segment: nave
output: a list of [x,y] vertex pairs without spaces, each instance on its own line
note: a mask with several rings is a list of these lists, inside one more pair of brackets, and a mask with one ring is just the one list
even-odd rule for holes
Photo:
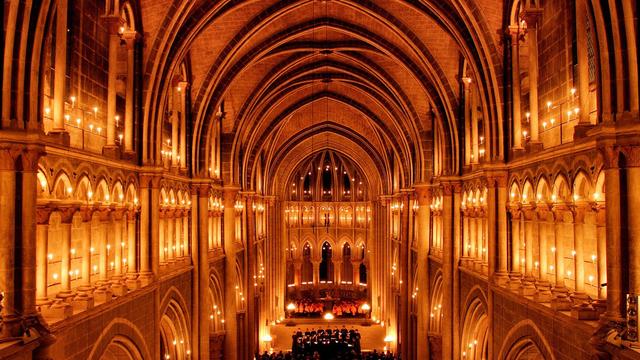
[[640,208],[640,126],[638,84],[638,7],[628,0],[7,0],[3,2],[0,141],[0,359],[145,360],[227,359],[282,358],[525,360],[534,359],[640,359],[638,331],[640,290]]

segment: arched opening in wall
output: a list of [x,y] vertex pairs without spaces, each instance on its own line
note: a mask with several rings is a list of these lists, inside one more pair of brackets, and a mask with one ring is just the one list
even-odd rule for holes
[[321,261],[319,269],[319,274],[320,282],[332,282],[333,278],[333,272],[332,252],[332,248],[330,244],[325,241],[322,246],[321,253]]
[[187,318],[181,306],[174,300],[170,300],[165,311],[160,320],[160,354],[162,359],[186,359],[191,353],[189,341],[190,335]]
[[100,355],[100,360],[133,360],[144,359],[135,345],[132,341],[124,337],[120,336],[115,336],[107,346],[105,350],[101,356]]
[[367,283],[367,269],[365,264],[363,263],[362,262],[359,266],[359,283],[362,285],[366,285]]
[[536,360],[545,359],[540,350],[537,346],[532,340],[528,339],[524,339],[513,345],[505,359],[508,360]]
[[341,282],[344,284],[353,284],[353,268],[351,252],[351,247],[348,243],[344,243],[342,251],[342,263]]
[[303,255],[302,270],[301,268],[302,274],[302,284],[309,284],[313,283],[313,273],[312,254],[312,250],[311,246],[307,241],[303,247]]
[[439,270],[435,276],[431,289],[430,308],[428,337],[430,352],[430,359],[442,359],[442,311],[443,289],[443,281],[442,274]]
[[488,358],[488,317],[485,305],[480,299],[475,298],[468,307],[464,319],[460,353],[463,359],[483,360]]

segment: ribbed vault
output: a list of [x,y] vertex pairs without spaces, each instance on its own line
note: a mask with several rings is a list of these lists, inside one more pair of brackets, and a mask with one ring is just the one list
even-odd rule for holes
[[[188,62],[190,71],[191,111],[193,115],[191,161],[195,175],[205,175],[214,160],[211,150],[214,133],[221,132],[228,147],[221,156],[222,181],[256,189],[257,173],[263,179],[280,167],[289,152],[302,147],[312,152],[318,148],[306,144],[310,137],[332,139],[338,147],[345,141],[350,144],[347,155],[355,159],[355,149],[365,154],[377,175],[399,174],[394,185],[377,182],[381,194],[428,180],[431,175],[454,174],[459,171],[457,118],[460,112],[462,68],[475,75],[482,98],[483,112],[493,120],[491,133],[498,138],[501,131],[499,89],[495,75],[501,67],[496,55],[496,37],[487,33],[488,22],[494,22],[501,17],[489,12],[486,20],[471,8],[447,1],[388,1],[382,6],[372,1],[328,0],[300,1],[236,1],[175,3],[162,26],[169,31],[163,38],[158,31],[152,50],[162,59],[145,68],[150,81],[145,105],[149,108],[145,137],[147,146],[143,158],[152,163],[159,157],[160,120],[167,94],[163,89],[183,63]],[[443,166],[442,173],[434,174],[431,164],[434,140],[437,136]],[[487,151],[495,157],[502,156],[501,141],[491,138]],[[258,188],[275,190],[263,183]]]

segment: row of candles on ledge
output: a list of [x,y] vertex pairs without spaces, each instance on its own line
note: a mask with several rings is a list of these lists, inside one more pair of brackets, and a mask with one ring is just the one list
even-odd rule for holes
[[[587,201],[587,199],[583,199],[577,194],[573,194],[572,198],[573,202]],[[593,201],[598,202],[600,201],[601,197],[600,193],[596,192],[592,195]],[[552,194],[550,198],[551,202],[555,203],[558,202],[558,197],[556,194]],[[526,193],[522,195],[522,203],[528,203],[528,196]],[[543,202],[544,200],[542,194],[537,194],[536,197],[537,202]],[[516,196],[516,192],[511,192],[510,195],[512,201],[514,201]]]
[[[94,193],[90,190],[88,190],[86,194],[87,196],[87,200],[89,201],[93,200]],[[46,181],[42,180],[40,183],[43,192],[47,190],[47,185]],[[104,195],[104,197],[103,201],[107,203],[109,203],[111,199],[111,197],[108,193]],[[70,196],[73,194],[73,189],[70,185],[66,189],[67,195]],[[124,199],[124,194],[120,193],[118,196],[120,202],[122,203]],[[139,201],[137,197],[136,196],[133,200],[135,206],[136,205],[137,206]],[[190,200],[189,203],[190,205]]]
[[[572,104],[574,104],[578,97],[576,95],[577,90],[573,87],[570,91],[570,98],[555,104],[551,101],[546,101],[546,111],[549,117],[548,120],[543,120],[541,124],[543,132],[552,129],[557,125],[561,125],[575,119],[581,111],[579,107],[573,107]],[[569,109],[566,112],[566,121],[562,121],[563,117],[563,112],[560,112],[560,122],[557,122],[556,118],[551,116],[551,111],[558,107],[562,107],[565,103]],[[526,141],[530,140],[530,134],[528,130],[524,129],[522,132],[523,139]],[[525,112],[525,123],[530,124],[531,112]]]
[[[97,126],[92,123],[88,124],[87,128],[83,128],[82,124],[86,121],[82,121],[88,117],[87,113],[92,115],[95,122],[98,122],[98,112],[99,108],[96,106],[88,110],[76,106],[76,97],[72,95],[69,99],[71,104],[71,112],[75,114],[80,111],[80,116],[72,120],[72,115],[68,114],[64,114],[65,123],[69,126],[73,126],[74,122],[77,128],[84,131],[88,129],[90,133],[100,136],[107,136],[102,134],[104,129],[100,126]],[[51,108],[47,107],[44,110],[45,117],[49,118],[51,115]],[[117,128],[119,127],[120,117],[119,115],[115,115],[114,119]],[[123,134],[119,132],[118,136],[119,142],[122,143],[123,139]]]

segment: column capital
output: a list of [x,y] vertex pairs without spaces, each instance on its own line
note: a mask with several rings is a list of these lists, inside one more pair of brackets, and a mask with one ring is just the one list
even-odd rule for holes
[[524,29],[518,25],[511,25],[506,28],[506,34],[510,36],[512,41],[512,45],[518,44],[517,43],[517,41],[523,40],[524,36]]
[[442,183],[443,194],[446,196],[450,196],[454,194],[454,193],[458,194],[462,192],[462,185],[458,182],[444,182],[446,183]]
[[48,225],[49,223],[50,216],[53,211],[54,210],[50,207],[46,206],[38,206],[36,210],[36,223],[39,225]]
[[21,161],[19,165],[22,171],[27,172],[36,172],[38,169],[38,164],[39,160],[45,153],[43,148],[39,146],[28,146],[24,147],[20,153],[20,161]]
[[430,186],[426,184],[418,184],[413,188],[415,189],[416,199],[417,200],[419,205],[422,206],[426,206],[430,204],[431,199],[431,195]]
[[224,186],[223,189],[223,198],[225,202],[235,202],[237,196],[240,190],[240,187],[234,186]]
[[623,145],[618,147],[619,153],[623,155],[625,160],[625,166],[628,168],[636,167],[640,167],[640,145]]
[[124,33],[124,31],[121,31],[125,23],[122,17],[118,15],[112,14],[107,15],[102,15],[102,19],[108,31],[111,36],[121,36],[121,33]]
[[528,6],[521,12],[521,16],[525,21],[527,25],[527,29],[532,28],[537,28],[537,24],[543,13],[543,9],[539,7],[532,7]]
[[126,30],[121,34],[121,38],[125,41],[127,50],[133,50],[135,47],[136,42],[141,38],[141,35],[137,32],[133,30]]
[[0,170],[9,171],[16,170],[16,161],[18,157],[22,151],[21,146],[14,144],[0,144]]

